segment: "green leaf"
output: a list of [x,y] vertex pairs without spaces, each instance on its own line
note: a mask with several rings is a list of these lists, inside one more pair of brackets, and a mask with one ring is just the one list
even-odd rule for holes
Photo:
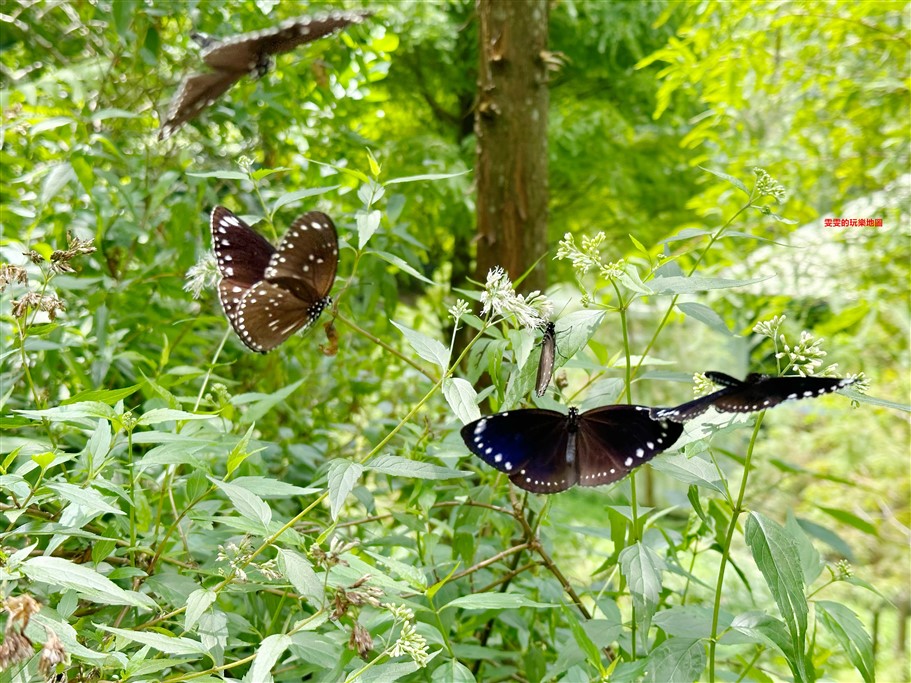
[[455,573],[461,564],[462,563],[456,563],[447,575],[447,576],[437,582],[426,589],[425,594],[428,600],[432,600],[437,593],[451,578]]
[[47,483],[48,488],[55,492],[63,499],[82,508],[93,515],[110,514],[121,515],[125,514],[123,510],[115,507],[106,501],[97,490],[89,488],[83,488],[64,482]]
[[450,356],[449,349],[437,340],[427,336],[422,333],[395,322],[391,321],[393,325],[401,331],[410,345],[417,353],[420,357],[437,365],[444,371],[448,370],[448,365]]
[[[662,610],[654,615],[653,624],[669,635],[674,637],[707,638],[711,637],[713,616],[713,612],[711,608],[692,605],[685,605]],[[719,632],[723,631],[731,623],[732,615],[721,613],[719,617]]]
[[637,617],[644,630],[650,622],[652,616],[657,607],[661,586],[661,573],[665,568],[665,563],[652,549],[640,542],[638,542],[623,549],[620,553],[618,558],[622,574],[626,578],[632,598],[637,608]]
[[471,476],[471,473],[393,455],[378,455],[363,465],[364,469],[371,470],[381,474],[421,479],[445,479],[460,478]]
[[64,590],[73,590],[89,601],[102,604],[131,606],[143,609],[158,609],[153,600],[146,595],[122,589],[106,577],[84,565],[74,563],[62,558],[43,556],[37,556],[24,561],[20,566],[22,572],[31,580],[49,584],[55,591]]
[[294,170],[288,167],[281,167],[277,168],[261,168],[251,172],[250,176],[254,181],[258,181],[277,173],[285,172]]
[[236,171],[223,170],[219,171],[192,173],[192,172],[185,174],[191,177],[206,178],[213,178],[229,180],[249,180],[248,174]]
[[602,657],[601,651],[582,627],[574,611],[567,606],[564,606],[563,611],[572,633],[575,640],[590,664],[603,672]]
[[285,634],[273,634],[263,639],[255,654],[255,659],[244,680],[253,683],[259,683],[272,680],[271,671],[278,660],[291,644],[291,637]]
[[823,506],[817,506],[817,508],[837,520],[862,532],[872,536],[879,536],[876,527],[871,523],[854,514],[841,509]]
[[657,277],[650,281],[650,285],[655,294],[661,295],[676,294],[688,294],[723,289],[742,287],[764,281],[769,278],[756,278],[743,280],[720,278],[707,278],[695,276],[670,276],[668,277]]
[[236,511],[245,518],[255,523],[261,524],[264,534],[272,520],[272,511],[264,501],[254,494],[243,488],[209,477],[210,481],[223,491],[227,495]]
[[710,328],[726,336],[731,337],[736,336],[728,327],[724,320],[713,310],[704,304],[703,303],[678,303],[677,308],[683,312],[686,316],[694,319],[706,325]]
[[371,173],[375,178],[379,178],[381,172],[381,168],[371,151],[367,148],[366,152]]
[[328,493],[332,519],[336,520],[345,500],[360,478],[364,468],[361,464],[343,459],[336,459],[329,463],[328,484]]
[[725,173],[704,167],[700,166],[698,168],[717,177],[726,181],[744,193],[747,197],[751,197],[751,192],[742,181],[735,177]]
[[187,600],[184,621],[184,629],[189,632],[193,631],[203,613],[214,603],[217,598],[217,594],[213,591],[204,589],[199,589],[190,594]]
[[707,663],[706,646],[702,640],[692,638],[672,637],[662,643],[649,654],[647,674],[645,680],[655,683],[689,683],[700,680]]
[[242,487],[264,499],[282,499],[294,496],[305,496],[320,493],[322,489],[313,487],[307,488],[301,487],[271,478],[258,476],[235,477],[231,482],[235,486]]
[[277,562],[279,570],[288,580],[297,592],[306,599],[311,605],[318,607],[322,604],[325,598],[323,583],[314,571],[308,559],[295,551],[279,548]]
[[[72,180],[76,179],[75,173],[68,162],[62,162],[52,166],[45,178],[42,186],[40,198],[40,205],[45,206],[60,193],[61,190]],[[41,124],[32,128],[32,135]]]
[[460,378],[446,378],[443,383],[443,393],[450,407],[464,425],[479,419],[481,415],[477,403],[477,393],[469,382]]
[[745,526],[745,539],[786,624],[793,649],[793,658],[789,658],[789,664],[797,677],[803,680],[810,680],[805,648],[807,627],[808,607],[804,593],[803,573],[800,564],[799,548],[795,542],[780,525],[756,512],[751,512]]
[[273,216],[277,211],[285,206],[292,204],[306,198],[328,193],[338,189],[341,185],[335,185],[326,187],[308,188],[282,194],[274,203],[272,207]]
[[104,403],[96,401],[85,401],[75,404],[58,406],[58,407],[41,410],[16,410],[16,412],[33,419],[46,419],[52,422],[63,422],[69,420],[89,418],[101,418],[112,420],[118,416],[111,407]]
[[286,403],[288,398],[306,381],[301,379],[279,390],[269,394],[259,393],[247,393],[232,397],[231,403],[236,406],[250,404],[243,416],[243,423],[255,423],[266,414],[276,405]]
[[403,177],[388,180],[383,184],[387,186],[396,184],[413,182],[442,180],[459,177],[467,174],[471,171],[462,171],[462,172],[447,174],[426,174]]
[[137,421],[137,425],[151,425],[174,421],[199,420],[206,420],[219,417],[213,414],[199,414],[178,410],[163,408],[150,410],[141,416]]
[[228,456],[226,468],[228,477],[252,454],[248,449],[249,443],[253,434],[255,425],[251,424],[249,428],[231,451]]
[[800,563],[802,568],[805,585],[811,585],[821,574],[825,565],[817,551],[797,521],[793,511],[789,509],[786,516],[785,529],[798,547],[800,554]]
[[129,641],[139,643],[170,655],[182,656],[193,655],[209,655],[209,650],[200,642],[184,637],[172,637],[147,631],[136,631],[112,627],[101,624],[95,624],[96,628],[116,635]]
[[470,669],[455,659],[451,659],[446,662],[435,669],[431,677],[432,683],[476,683],[476,680]]
[[436,287],[437,283],[423,275],[400,257],[384,251],[372,250],[365,253],[374,254],[396,267],[423,282]]
[[382,215],[379,210],[359,210],[356,215],[356,221],[358,233],[358,248],[363,249],[380,226]]
[[560,605],[535,602],[519,594],[511,593],[483,593],[459,597],[444,605],[442,609],[455,607],[467,610],[495,610],[514,609],[526,607],[540,609],[552,609]]
[[68,398],[61,401],[60,405],[69,405],[82,402],[101,402],[110,405],[114,405],[119,401],[129,397],[143,386],[141,383],[120,389],[108,390],[99,389],[80,392]]
[[698,456],[687,458],[683,453],[667,453],[649,462],[652,469],[666,473],[677,480],[687,484],[694,485],[723,494],[725,493],[724,483],[720,478],[718,471],[710,462]]
[[829,601],[819,601],[814,603],[818,617],[825,628],[833,635],[848,658],[861,675],[866,683],[872,683],[876,680],[875,673],[875,661],[872,640],[861,622],[853,611],[841,604]]

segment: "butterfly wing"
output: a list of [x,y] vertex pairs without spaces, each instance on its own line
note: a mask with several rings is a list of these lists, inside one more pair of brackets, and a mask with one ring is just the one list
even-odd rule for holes
[[210,223],[212,239],[212,245],[218,268],[222,278],[218,285],[219,298],[229,321],[243,340],[241,332],[237,327],[237,312],[243,298],[252,286],[261,280],[275,251],[271,244],[225,207],[218,206],[213,209]]
[[578,418],[577,456],[578,468],[578,483],[582,486],[597,486],[611,483],[623,478],[632,470],[648,461],[674,444],[683,432],[682,425],[668,420],[655,420],[650,417],[650,409],[644,406],[628,405],[611,405],[587,411]]
[[723,389],[671,408],[652,408],[649,415],[655,420],[671,420],[678,423],[689,421],[703,414],[719,400],[726,395],[737,391],[737,387],[725,387]]
[[215,69],[235,71],[247,73],[263,69],[270,55],[278,54],[289,51],[302,44],[314,41],[354,23],[359,23],[372,13],[366,12],[335,12],[312,17],[302,17],[284,22],[277,27],[242,34],[214,44],[203,52],[202,57],[206,64]]
[[534,492],[552,493],[564,490],[575,484],[575,468],[567,464],[567,445],[569,437],[567,416],[552,410],[529,409],[511,411],[487,416],[464,426],[460,433],[467,447],[482,460],[496,469],[509,475],[511,480],[519,487]]
[[544,334],[541,346],[541,353],[538,367],[535,392],[538,397],[543,397],[549,385],[553,374],[555,362],[556,349],[555,334],[555,326],[553,322],[548,322],[545,327]]
[[335,227],[331,219],[324,213],[313,211],[304,214],[296,219],[286,234],[265,271],[265,278],[290,290],[295,296],[309,303],[326,298],[334,282],[338,260],[338,241]]
[[173,99],[166,117],[162,123],[158,136],[160,140],[166,139],[187,122],[193,119],[203,110],[229,89],[243,74],[220,70],[212,73],[196,74],[185,78]]
[[240,338],[250,349],[260,353],[267,353],[285,341],[297,331],[312,324],[316,321],[326,304],[323,300],[310,302],[302,300],[280,285],[265,280],[261,280],[248,289],[237,304],[233,318],[229,315],[229,319]]
[[773,407],[785,401],[816,397],[845,387],[853,383],[852,379],[817,377],[789,377],[757,377],[754,381],[744,384],[717,397],[712,403],[713,407],[720,412],[730,412],[745,413],[758,411]]

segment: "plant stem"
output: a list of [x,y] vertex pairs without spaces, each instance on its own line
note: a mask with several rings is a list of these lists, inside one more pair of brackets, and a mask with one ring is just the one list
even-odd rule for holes
[[736,530],[739,515],[743,510],[742,506],[749,476],[751,459],[756,441],[765,412],[759,412],[751,437],[743,466],[743,471],[738,496],[731,513],[731,518],[725,540],[716,583],[713,609],[712,626],[709,644],[709,683],[715,683],[715,659],[718,631],[718,623],[725,571],[730,555],[733,536]]

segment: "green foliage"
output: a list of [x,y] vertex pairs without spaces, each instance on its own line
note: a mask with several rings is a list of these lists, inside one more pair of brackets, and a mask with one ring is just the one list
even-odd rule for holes
[[[528,404],[538,358],[535,335],[508,316],[475,316],[481,291],[449,287],[467,267],[472,218],[470,117],[476,35],[471,2],[391,3],[377,7],[377,20],[278,58],[278,68],[259,82],[245,80],[163,145],[155,140],[158,117],[181,74],[199,65],[186,37],[191,27],[218,35],[267,25],[295,8],[265,3],[168,5],[121,2],[16,6],[3,16],[2,259],[0,317],[0,489],[4,672],[21,680],[46,680],[58,669],[74,680],[217,681],[721,680],[901,678],[908,667],[892,650],[901,627],[893,607],[907,592],[908,422],[894,417],[908,393],[908,199],[899,174],[907,169],[905,16],[883,4],[836,4],[825,18],[750,4],[655,5],[574,1],[554,6],[551,43],[568,58],[551,85],[553,234],[578,233],[555,248],[553,300],[567,304],[557,320],[557,390],[536,405],[683,401],[694,370],[779,371],[835,360],[842,374],[864,372],[878,398],[853,394],[791,404],[759,418],[706,416],[690,424],[678,447],[614,488],[523,496],[498,474],[467,455],[457,430],[480,413]],[[274,240],[299,212],[318,206],[337,220],[342,250],[333,312],[338,337],[319,349],[321,328],[263,357],[248,352],[229,329],[212,289],[207,214],[216,203],[236,209]],[[823,212],[885,217],[886,227],[836,230],[805,224]],[[863,48],[838,58],[852,79],[837,79],[819,54],[859,37]],[[761,158],[777,168],[795,199],[781,207],[782,189],[767,174],[743,172]],[[798,252],[793,236],[822,238]]]

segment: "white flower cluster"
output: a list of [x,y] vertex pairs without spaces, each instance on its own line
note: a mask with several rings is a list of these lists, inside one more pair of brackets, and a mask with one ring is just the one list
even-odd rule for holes
[[201,295],[202,291],[214,287],[220,276],[214,255],[210,251],[188,270],[186,274],[186,281],[183,287],[184,290],[191,293],[194,299],[198,299]]
[[519,325],[528,329],[534,329],[539,328],[545,324],[553,312],[553,304],[537,290],[532,292],[526,297],[516,294],[511,281],[505,271],[498,266],[489,271],[484,291],[481,296],[482,310],[482,315],[487,316],[490,312],[495,316],[511,315],[515,317]]
[[779,203],[784,202],[787,197],[787,191],[783,185],[773,178],[764,170],[760,168],[754,168],[753,171],[757,177],[755,189],[758,196],[771,196]]
[[414,614],[411,609],[403,605],[396,605],[392,603],[385,603],[381,605],[389,611],[397,622],[403,622],[402,631],[388,654],[392,657],[406,655],[421,667],[425,666],[429,658],[426,639],[415,631]]

